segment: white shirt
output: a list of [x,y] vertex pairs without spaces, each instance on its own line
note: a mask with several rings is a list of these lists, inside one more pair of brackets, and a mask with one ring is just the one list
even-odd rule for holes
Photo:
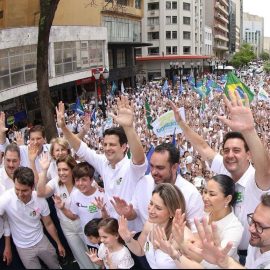
[[[96,152],[87,147],[85,143],[81,142],[79,150],[77,151],[77,155],[82,158],[87,162],[92,165],[102,178],[104,183],[104,188],[106,195],[109,200],[114,196],[118,196],[128,202],[130,202],[137,183],[140,179],[144,175],[147,168],[147,159],[145,159],[145,163],[141,165],[137,165],[133,164],[131,159],[126,156],[119,162],[116,164],[115,168],[112,168],[104,154],[96,154]],[[114,209],[111,210],[114,211],[110,215],[117,218],[118,216]]]
[[48,181],[56,177],[58,177],[58,170],[57,166],[56,161],[55,159],[51,159],[51,161],[49,167],[47,171],[47,181]]
[[12,179],[8,176],[4,167],[4,165],[1,169],[0,167],[0,183],[4,186],[6,190],[10,189],[14,187],[14,183],[13,179]]
[[[129,269],[134,266],[134,261],[131,256],[130,251],[126,248],[128,247],[123,246],[123,248],[117,251],[109,253],[111,254],[112,262],[113,266],[117,269]],[[108,249],[107,248],[102,242],[98,250],[98,257],[103,260],[105,265],[106,269],[109,269],[109,265],[106,264],[104,260],[106,259],[106,253]]]
[[[248,248],[250,235],[249,232],[249,226],[247,222],[247,214],[253,213],[258,205],[261,201],[261,196],[266,193],[270,191],[263,191],[258,188],[255,181],[255,170],[251,163],[249,167],[246,171],[242,176],[235,184],[237,195],[237,201],[234,207],[235,214],[238,218],[244,227],[244,232],[239,246],[239,250],[245,250]],[[223,174],[227,175],[231,177],[231,175],[226,169],[223,163],[223,157],[218,153],[213,160],[211,167],[212,171],[218,174]]]
[[35,191],[32,192],[32,197],[30,201],[26,204],[19,200],[15,193],[15,189],[10,189],[3,194],[0,199],[0,215],[7,214],[11,232],[15,245],[21,248],[28,248],[33,246],[37,244],[42,238],[44,234],[43,231],[43,226],[40,220],[42,216],[48,216],[50,213],[48,205],[46,199],[37,197],[37,195]]
[[[228,242],[232,242],[233,244],[232,248],[231,249],[228,254],[230,256],[235,260],[238,262],[239,258],[237,254],[237,250],[241,240],[244,229],[243,226],[233,212],[232,208],[232,212],[220,220],[216,221],[215,222],[217,226],[218,230],[218,233],[221,240],[221,247],[223,248],[226,246]],[[220,268],[216,265],[211,264],[203,260],[201,264],[207,269],[218,269]]]
[[[101,211],[92,203],[95,202],[95,197],[99,197],[104,198],[104,201],[107,205],[108,203],[105,197],[104,193],[103,193],[98,190],[96,190],[94,194],[87,196],[82,193],[78,190],[74,190],[70,195],[71,200],[70,209],[71,212],[76,215],[80,218],[80,223],[83,231],[86,224],[91,220],[95,218],[101,218],[102,216]],[[99,247],[96,245],[90,242],[84,234],[85,243],[88,245]]]
[[[21,160],[20,165],[24,167],[30,167],[30,165],[28,155],[28,146],[26,145],[21,145],[20,147],[19,145],[20,151]],[[41,159],[41,154],[44,153],[49,152],[50,150],[50,144],[44,144],[43,147],[42,151],[37,157],[35,160],[35,163],[36,169],[38,173],[41,172],[41,168],[39,162],[40,157]]]
[[261,253],[259,248],[255,247],[253,247],[250,245],[249,244],[245,267],[248,269],[270,269],[270,251],[264,252],[266,253]]
[[[10,231],[9,224],[7,220],[6,214],[2,215],[4,216],[0,216],[0,240],[4,234],[4,236],[10,236]],[[1,183],[0,186],[0,199],[1,197],[4,193],[5,192],[5,188]]]
[[[193,232],[197,231],[194,224],[194,217],[201,218],[203,217],[203,212],[204,206],[201,195],[194,185],[189,182],[179,175],[177,175],[175,185],[179,188],[183,195],[185,199],[186,205],[186,216],[189,223]],[[152,196],[152,193],[156,185],[152,176],[150,175],[145,175],[139,182],[136,187],[132,201],[133,206],[135,210],[139,216],[143,225],[148,219],[148,205]]]

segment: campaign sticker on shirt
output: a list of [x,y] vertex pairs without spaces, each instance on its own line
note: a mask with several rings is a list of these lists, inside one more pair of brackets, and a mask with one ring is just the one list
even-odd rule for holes
[[97,209],[96,205],[93,204],[88,206],[88,210],[91,214],[92,213],[98,212],[98,207]]
[[63,199],[66,199],[67,198],[67,194],[65,193],[63,193],[62,196]]
[[119,185],[120,185],[123,179],[121,176],[120,178],[116,180],[116,184]]
[[236,203],[238,203],[243,202],[244,198],[244,197],[242,192],[236,192]]
[[30,212],[30,216],[33,217],[37,216],[39,213],[39,208],[35,209],[34,210]]

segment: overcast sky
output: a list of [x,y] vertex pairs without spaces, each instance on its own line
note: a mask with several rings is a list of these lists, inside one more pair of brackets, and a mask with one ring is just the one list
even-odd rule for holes
[[270,0],[243,0],[243,8],[244,12],[247,12],[253,15],[257,15],[263,17],[264,17],[264,36],[269,37],[270,37]]

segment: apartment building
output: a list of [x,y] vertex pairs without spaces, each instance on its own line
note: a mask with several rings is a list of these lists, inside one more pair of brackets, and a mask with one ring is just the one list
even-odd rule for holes
[[[136,74],[136,66],[134,52],[135,47],[142,46],[141,21],[143,14],[143,1],[137,0],[128,0],[114,1],[100,0],[92,1],[76,0],[76,6],[74,0],[60,1],[54,19],[50,40],[49,63],[49,82],[52,98],[55,103],[61,99],[68,103],[73,103],[77,96],[84,92],[88,97],[92,95],[99,99],[104,85],[107,86],[107,78],[109,69],[109,82],[120,86],[123,80],[125,88],[134,86]],[[0,109],[15,115],[21,109],[31,118],[39,118],[39,105],[35,78],[36,68],[36,56],[38,25],[40,13],[39,6],[39,0],[0,0]],[[104,75],[99,78],[98,73]]]
[[263,51],[264,41],[264,18],[259,16],[250,14],[248,13],[244,13],[243,16],[243,36],[244,42],[249,44],[252,45],[254,52],[258,58]]
[[143,28],[142,35],[143,41],[153,45],[136,50],[136,54],[139,67],[139,75],[149,79],[156,77],[170,77],[173,68],[178,74],[181,68],[181,72],[188,73],[193,66],[199,67],[199,71],[203,70],[204,61],[209,56],[205,56],[204,51],[204,0],[176,0],[172,1],[154,0],[144,0],[144,17],[142,21]]

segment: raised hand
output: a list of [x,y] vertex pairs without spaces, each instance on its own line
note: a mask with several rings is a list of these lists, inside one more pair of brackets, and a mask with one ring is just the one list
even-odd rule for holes
[[29,144],[28,147],[28,157],[31,162],[34,162],[38,155],[39,149],[39,147],[38,147],[33,144]]
[[90,248],[88,252],[86,252],[86,254],[90,259],[93,263],[97,263],[102,261],[97,255],[97,250],[93,248]]
[[127,223],[127,220],[124,216],[120,216],[119,220],[118,221],[119,226],[118,231],[118,232],[122,239],[126,242],[130,241],[130,240],[133,236],[132,232],[129,231]]
[[7,127],[6,129],[5,122],[5,113],[1,111],[0,114],[0,133],[5,133],[8,129]]
[[175,104],[170,100],[168,100],[168,102],[170,106],[174,113],[175,121],[178,123],[182,121],[183,121],[183,120],[180,114],[179,109],[180,108],[177,108]]
[[93,203],[96,207],[102,211],[106,209],[106,203],[104,203],[104,198],[102,197],[95,197],[95,201]]
[[130,103],[127,96],[122,96],[119,98],[117,98],[117,110],[118,114],[116,115],[110,113],[109,115],[113,118],[116,122],[117,123],[124,128],[125,127],[131,127],[133,126],[134,114],[134,105],[132,100],[131,103]]
[[39,161],[40,166],[43,171],[47,171],[50,165],[51,160],[49,156],[49,153],[42,153],[40,158]]
[[186,224],[185,217],[185,213],[182,213],[181,209],[177,209],[174,216],[172,224],[172,234],[174,242],[174,245],[176,245],[177,249],[181,249],[181,247],[184,241],[184,232]]
[[244,105],[243,103],[240,96],[238,92],[236,92],[236,94],[229,92],[229,94],[231,101],[224,95],[223,94],[223,99],[227,109],[228,113],[228,118],[225,117],[227,116],[218,116],[219,119],[225,124],[229,127],[230,127],[232,131],[237,131],[241,132],[251,130],[255,129],[254,128],[254,121],[253,116],[251,110],[249,106],[249,101],[248,96],[244,93],[245,98]]
[[84,117],[83,115],[84,125],[83,124],[82,128],[86,134],[90,129],[90,125],[91,123],[90,119],[90,115],[89,113],[85,113]]
[[14,133],[17,145],[20,146],[20,145],[24,145],[24,139],[22,135],[22,132],[18,131],[15,131]]
[[60,196],[56,194],[53,195],[55,196],[52,196],[54,202],[56,207],[61,210],[64,208],[65,204],[64,200],[63,202]]
[[62,128],[65,127],[65,109],[64,104],[61,100],[58,104],[58,107],[56,107],[57,123],[58,127]]
[[124,199],[122,199],[119,197],[114,196],[113,199],[115,200],[110,200],[110,201],[113,206],[115,210],[119,215],[120,216],[124,215],[123,216],[127,217],[133,214],[134,211],[133,206],[132,204],[128,204]]
[[201,224],[197,219],[194,220],[197,228],[198,233],[202,241],[202,248],[201,250],[197,249],[197,251],[204,259],[210,263],[218,265],[223,268],[227,268],[228,260],[229,258],[228,253],[232,247],[233,243],[229,242],[227,244],[223,249],[221,246],[221,241],[218,232],[217,226],[214,222],[210,225],[208,225],[206,218],[203,218],[203,220]]

